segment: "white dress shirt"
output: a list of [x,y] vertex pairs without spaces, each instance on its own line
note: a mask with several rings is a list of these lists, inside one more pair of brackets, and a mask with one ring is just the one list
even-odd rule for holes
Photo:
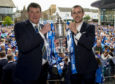
[[76,46],[78,42],[78,41],[80,38],[82,34],[83,33],[80,33],[81,28],[83,23],[83,20],[78,26],[76,29],[79,33],[78,32],[75,36],[74,34],[74,39]]
[[[46,43],[47,43],[45,38],[44,33],[43,35],[40,31],[38,32],[41,36],[43,38],[45,47],[46,47]],[[37,24],[37,25],[31,22],[34,28],[36,27],[34,26],[37,26],[39,31],[41,29],[40,23]],[[47,61],[47,60],[42,58],[42,65],[44,65]]]

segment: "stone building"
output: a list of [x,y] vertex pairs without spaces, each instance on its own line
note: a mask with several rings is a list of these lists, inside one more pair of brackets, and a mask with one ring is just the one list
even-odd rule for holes
[[0,25],[2,23],[5,16],[9,16],[12,17],[13,20],[14,11],[13,13],[13,8],[15,8],[15,6],[12,0],[0,0]]

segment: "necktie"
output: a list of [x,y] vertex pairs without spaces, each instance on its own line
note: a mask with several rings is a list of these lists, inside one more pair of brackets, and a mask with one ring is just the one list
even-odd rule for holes
[[35,26],[35,32],[38,33],[38,26]]
[[[42,50],[42,58],[47,59],[47,54],[45,45],[43,45]],[[40,28],[37,27],[39,26],[35,26],[35,31],[37,34]]]
[[42,52],[42,58],[47,59],[47,54],[45,45],[43,45]]

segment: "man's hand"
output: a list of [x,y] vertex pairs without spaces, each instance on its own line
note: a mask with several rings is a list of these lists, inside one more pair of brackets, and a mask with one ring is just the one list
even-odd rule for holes
[[45,24],[44,27],[39,31],[43,34],[47,34],[46,33],[51,30],[51,27],[49,23]]
[[69,26],[70,30],[75,34],[77,34],[77,31],[75,22],[71,22]]

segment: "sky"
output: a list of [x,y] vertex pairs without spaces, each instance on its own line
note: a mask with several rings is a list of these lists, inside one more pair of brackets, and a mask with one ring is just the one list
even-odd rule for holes
[[91,3],[95,2],[96,1],[98,0],[13,0],[13,1],[15,5],[18,9],[18,10],[22,10],[24,6],[27,7],[31,2],[35,2],[40,4],[43,11],[48,9],[49,8],[51,4],[56,4],[57,7],[65,7],[69,8],[74,6],[75,5],[80,5],[84,8],[88,8],[97,9],[95,7],[91,7]]

